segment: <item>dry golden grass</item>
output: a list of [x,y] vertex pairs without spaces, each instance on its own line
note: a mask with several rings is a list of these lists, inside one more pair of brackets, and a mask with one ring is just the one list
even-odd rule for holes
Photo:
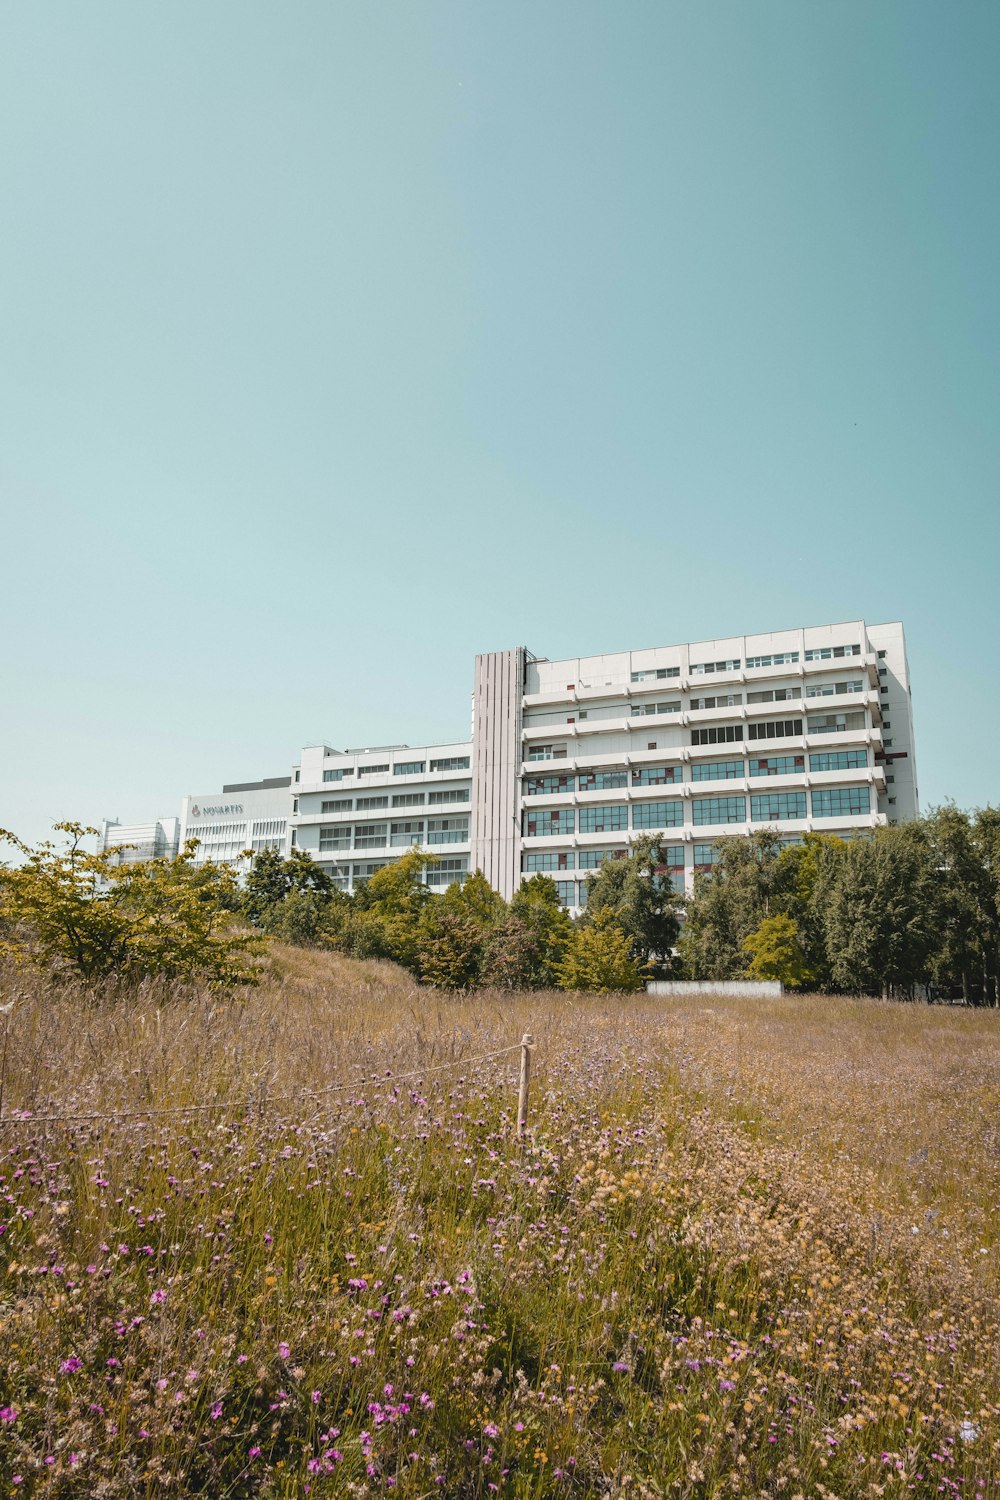
[[[43,1494],[400,1494],[801,1495],[1000,1494],[1000,1320],[998,1314],[1000,1015],[825,997],[756,1001],[491,993],[456,998],[421,989],[395,967],[276,947],[264,985],[227,1001],[151,988],[130,999],[63,991],[10,974],[5,995],[20,991],[10,1028],[3,1110],[37,1117],[4,1126],[2,1331],[11,1355],[1,1378],[0,1477]],[[529,1145],[513,1135],[517,1054],[474,1060],[517,1043],[526,1028],[537,1038]],[[220,1111],[112,1122],[43,1123],[38,1116],[208,1104]]]

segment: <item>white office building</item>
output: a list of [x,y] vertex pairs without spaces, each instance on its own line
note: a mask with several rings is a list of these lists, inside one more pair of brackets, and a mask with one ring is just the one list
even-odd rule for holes
[[341,751],[322,745],[304,748],[296,774],[293,840],[326,870],[340,889],[349,890],[413,846],[428,848],[439,860],[424,871],[427,885],[441,888],[469,874],[471,774],[469,742],[416,747],[401,745]]
[[248,850],[276,849],[284,856],[288,852],[292,802],[291,775],[255,781],[225,784],[221,791],[185,797],[182,802],[180,844],[191,838],[199,840],[194,862],[201,865],[209,861],[235,863],[242,869],[241,856]]
[[578,907],[585,899],[585,876],[605,859],[621,857],[638,833],[656,833],[664,843],[667,868],[679,889],[716,861],[718,839],[770,827],[789,843],[812,831],[855,837],[882,825],[918,815],[908,668],[902,626],[853,622],[557,661],[536,658],[522,649],[477,657],[474,711],[471,862],[507,897],[524,876],[541,870],[554,878],[565,906]]
[[174,817],[161,819],[150,823],[134,825],[123,825],[116,820],[104,820],[98,840],[98,853],[110,853],[115,866],[145,862],[161,858],[172,858],[178,853],[180,820]]
[[524,877],[540,871],[553,877],[564,905],[576,909],[584,903],[587,874],[608,858],[623,857],[639,833],[659,834],[675,886],[689,889],[697,872],[713,866],[718,838],[770,827],[789,843],[811,830],[853,837],[918,814],[909,678],[902,625],[853,622],[556,661],[536,657],[522,647],[476,657],[472,742],[414,748],[397,746],[340,752],[323,745],[304,749],[296,777],[292,836],[347,890],[416,844],[442,856],[426,873],[427,883],[441,887],[477,868],[508,899]]

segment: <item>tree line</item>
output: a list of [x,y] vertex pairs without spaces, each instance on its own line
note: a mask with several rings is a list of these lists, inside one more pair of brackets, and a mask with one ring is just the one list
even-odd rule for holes
[[87,853],[84,840],[96,832],[73,822],[56,825],[65,841],[30,848],[10,833],[0,834],[22,856],[19,865],[0,868],[0,955],[68,971],[88,982],[110,977],[127,986],[153,976],[225,988],[253,981],[268,937],[401,964],[424,983],[447,989],[498,988],[614,991],[639,989],[649,977],[781,980],[789,989],[951,999],[995,1007],[1000,999],[1000,808],[968,813],[948,804],[923,818],[849,840],[813,832],[789,845],[772,828],[717,840],[712,867],[697,874],[692,894],[675,891],[660,839],[647,834],[587,876],[587,906],[575,920],[560,906],[554,881],[542,873],[527,877],[508,903],[478,872],[438,893],[425,882],[434,854],[414,848],[346,894],[305,851],[255,853],[242,886],[231,866],[196,862],[194,840],[175,858],[122,865],[118,853]]

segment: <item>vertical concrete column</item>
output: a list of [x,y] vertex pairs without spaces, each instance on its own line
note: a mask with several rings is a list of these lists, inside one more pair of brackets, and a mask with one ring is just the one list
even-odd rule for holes
[[508,901],[520,882],[520,780],[522,709],[526,657],[524,647],[511,650],[480,655],[476,657],[473,708],[471,833],[470,868],[480,869],[493,887]]

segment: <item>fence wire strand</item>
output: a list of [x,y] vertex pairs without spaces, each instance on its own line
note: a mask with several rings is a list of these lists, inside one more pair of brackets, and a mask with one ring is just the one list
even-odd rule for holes
[[30,1113],[1,1115],[0,1125],[31,1125],[45,1123],[82,1123],[100,1120],[145,1119],[199,1113],[225,1113],[240,1111],[249,1115],[253,1109],[273,1104],[310,1102],[335,1093],[343,1093],[374,1084],[380,1086],[405,1081],[507,1055],[522,1049],[520,1043],[499,1049],[397,1074],[384,1074],[377,1078],[367,1075],[350,1081],[331,1084],[315,1090],[308,1090],[295,1094],[248,1093],[242,1100],[227,1100],[176,1106],[141,1109],[97,1111],[82,1113],[37,1115]]

